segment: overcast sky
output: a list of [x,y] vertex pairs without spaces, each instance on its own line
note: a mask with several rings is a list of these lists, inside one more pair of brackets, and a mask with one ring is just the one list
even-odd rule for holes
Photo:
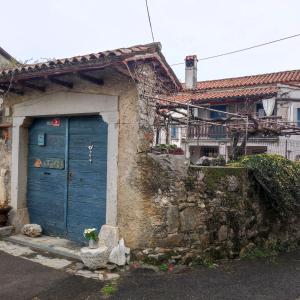
[[[151,42],[151,37],[144,0],[25,0],[0,0],[1,22],[0,46],[18,59],[60,58]],[[185,56],[191,54],[197,54],[198,58],[205,57],[246,47],[276,39],[286,36],[300,33],[300,0],[294,0],[185,0],[148,0],[152,21],[155,40],[162,42],[163,52],[170,64],[183,61]],[[198,63],[198,79],[201,80],[240,76],[285,70],[300,69],[300,37],[269,46],[212,60],[203,61]],[[174,66],[174,70],[180,79],[184,80],[184,65]]]

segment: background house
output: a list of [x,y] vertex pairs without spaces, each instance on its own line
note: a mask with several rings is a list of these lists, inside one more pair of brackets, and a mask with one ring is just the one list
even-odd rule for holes
[[[15,60],[12,56],[1,47],[0,48],[0,71],[1,69],[2,68],[6,68],[10,66]],[[0,109],[2,112],[3,106],[3,100],[1,96],[1,92],[3,94],[5,87],[4,87],[0,85]],[[1,113],[0,114],[0,118],[2,118]],[[3,125],[2,119],[0,123],[2,123]]]
[[14,62],[14,58],[7,52],[2,48],[0,46],[0,67],[8,66],[13,60]]
[[[191,113],[200,117],[213,120],[227,116],[221,112],[251,114],[263,119],[268,113],[268,116],[280,117],[282,122],[286,122],[292,125],[300,125],[300,70],[290,71],[216,80],[197,82],[197,56],[188,56],[186,59],[186,81],[183,85],[183,90],[172,97],[171,100],[181,103],[189,103],[207,107],[218,111],[210,111],[199,108],[195,108],[191,109]],[[187,133],[186,126],[174,126],[169,129],[169,143],[182,147],[186,151],[186,155],[190,157],[192,162],[196,162],[201,156],[215,156],[222,155],[228,159],[231,145],[229,137],[224,126],[205,124],[196,127],[190,126]],[[249,139],[246,150],[246,154],[266,153],[277,153],[297,161],[300,157],[300,141],[298,136],[274,137],[254,136]],[[160,140],[161,144],[167,142],[165,133],[161,131]]]

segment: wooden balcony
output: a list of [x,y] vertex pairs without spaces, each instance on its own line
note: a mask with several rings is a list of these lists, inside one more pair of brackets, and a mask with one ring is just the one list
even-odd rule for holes
[[228,135],[227,132],[226,127],[220,125],[202,124],[203,125],[198,125],[189,127],[188,132],[188,139],[228,139]]

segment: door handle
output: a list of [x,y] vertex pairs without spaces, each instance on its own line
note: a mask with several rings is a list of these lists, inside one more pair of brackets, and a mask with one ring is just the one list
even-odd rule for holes
[[68,175],[68,180],[69,182],[72,181],[73,174],[71,173],[73,172],[69,172]]

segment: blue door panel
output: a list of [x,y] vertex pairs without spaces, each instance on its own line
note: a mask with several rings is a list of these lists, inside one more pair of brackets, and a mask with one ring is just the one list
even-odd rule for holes
[[[34,121],[29,131],[29,143],[28,176],[27,199],[31,223],[37,223],[41,225],[45,234],[64,236],[65,229],[64,220],[64,184],[66,176],[64,169],[58,170],[39,167],[38,161],[44,161],[50,157],[56,159],[65,159],[65,130],[66,118],[61,119],[61,126],[55,127],[51,125],[52,118],[41,118]],[[45,146],[38,146],[38,137],[41,133],[45,136]]]
[[[65,157],[60,154],[64,151],[64,147],[55,147],[55,149],[51,149],[47,148],[43,149],[43,157],[47,158],[51,157],[60,158],[65,159],[63,158]],[[36,158],[41,156],[40,151],[40,146],[30,146],[29,148],[30,156],[31,159]]]
[[[98,116],[59,118],[60,122],[59,126],[53,126],[51,122],[53,118],[46,118],[36,119],[29,130],[29,146],[27,196],[28,206],[31,222],[41,224],[45,234],[61,236],[82,243],[84,239],[83,234],[84,228],[95,227],[99,230],[105,222],[106,202],[106,193],[107,145],[107,124]],[[38,138],[40,134],[44,135],[45,146],[38,145]],[[54,168],[45,162],[60,161],[59,168]],[[89,161],[89,145],[93,145],[91,156],[93,162]]]
[[[107,138],[107,126],[98,115],[87,119],[83,117],[81,118],[70,118],[69,131],[69,173],[72,174],[69,184],[68,197],[68,213],[67,217],[68,231],[68,235],[72,240],[83,241],[83,237],[82,233],[86,227],[95,227],[98,231],[105,222],[106,186]],[[89,145],[93,146],[91,153],[92,162],[89,161]]]
[[[45,137],[46,144],[49,146],[58,147],[64,149],[65,147],[65,137],[64,133],[60,134],[59,135],[59,131],[57,134],[47,132],[46,136]],[[41,133],[45,132],[45,129],[41,129],[41,130],[33,132],[32,133],[29,140],[29,145],[37,146],[36,141],[36,136]]]

